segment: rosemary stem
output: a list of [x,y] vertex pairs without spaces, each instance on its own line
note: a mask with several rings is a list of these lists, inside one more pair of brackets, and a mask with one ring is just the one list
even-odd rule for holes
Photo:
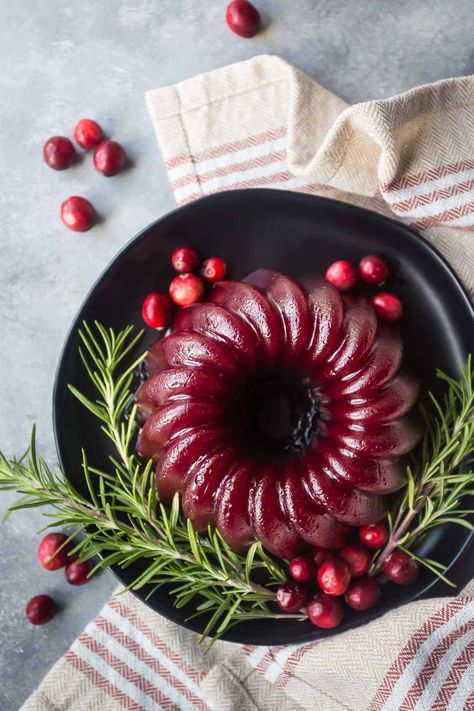
[[428,481],[422,488],[416,504],[412,510],[407,512],[398,525],[394,529],[387,543],[380,554],[373,569],[370,571],[370,575],[375,576],[381,572],[385,563],[401,541],[404,535],[417,515],[424,505],[425,501],[432,492],[435,486],[435,481]]

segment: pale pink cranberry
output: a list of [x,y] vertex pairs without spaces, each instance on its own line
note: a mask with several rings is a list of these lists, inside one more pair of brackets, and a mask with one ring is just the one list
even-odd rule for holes
[[381,258],[375,255],[368,255],[361,260],[359,264],[359,275],[365,283],[375,286],[381,286],[388,279],[389,270],[387,262]]
[[230,29],[236,34],[245,38],[250,38],[254,36],[258,33],[260,26],[260,16],[258,10],[247,0],[234,0],[227,6],[226,15],[226,22]]
[[74,129],[74,137],[77,143],[84,149],[89,149],[98,145],[103,139],[103,133],[101,128],[97,122],[91,119],[83,118],[76,125]]
[[85,232],[92,228],[97,219],[97,214],[92,204],[85,198],[78,196],[71,196],[62,203],[60,210],[61,218],[66,227],[73,231],[80,232]]
[[322,591],[329,595],[336,596],[343,595],[347,589],[351,579],[351,572],[349,566],[345,560],[335,556],[323,562],[319,568],[317,575],[317,580]]
[[313,600],[308,604],[306,609],[309,620],[316,626],[325,629],[329,629],[337,627],[342,621],[344,613],[342,605],[338,599],[322,592],[317,594]]
[[372,607],[380,600],[382,593],[379,583],[374,578],[361,578],[351,583],[345,595],[345,601],[351,608],[357,611],[364,611]]
[[125,166],[127,162],[127,157],[124,149],[118,142],[112,141],[105,141],[97,146],[94,152],[94,162],[95,168],[105,176],[110,177],[115,175],[121,171]]
[[43,568],[49,571],[53,571],[64,567],[68,562],[68,551],[71,547],[63,545],[67,542],[67,537],[64,533],[50,532],[42,540],[38,548],[38,559]]
[[145,299],[142,306],[142,316],[145,323],[151,327],[159,330],[163,329],[167,326],[173,309],[173,305],[170,299],[167,295],[156,293],[150,293]]
[[390,293],[382,292],[371,298],[371,303],[378,317],[385,321],[392,322],[400,320],[403,314],[403,305],[400,299],[396,296]]
[[46,141],[43,148],[43,158],[47,165],[55,170],[61,171],[70,167],[75,157],[75,150],[73,144],[67,137],[59,136],[53,136]]
[[383,569],[386,576],[392,581],[401,585],[408,585],[415,582],[419,574],[419,567],[418,562],[403,551],[395,551],[385,563]]
[[326,272],[326,280],[341,291],[345,291],[354,287],[357,281],[357,271],[351,263],[345,260],[339,260],[330,265]]
[[181,274],[173,279],[169,287],[169,293],[173,302],[179,306],[187,306],[201,300],[204,295],[204,284],[202,280],[199,276],[192,274]]
[[375,523],[360,528],[359,533],[360,540],[368,547],[372,549],[377,549],[382,547],[388,540],[389,535],[387,529],[383,523]]
[[30,599],[25,609],[26,618],[34,625],[43,625],[49,622],[54,616],[57,610],[55,601],[49,595],[37,595]]

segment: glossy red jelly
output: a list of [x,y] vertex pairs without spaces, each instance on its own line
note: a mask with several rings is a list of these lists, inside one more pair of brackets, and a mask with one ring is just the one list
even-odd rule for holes
[[420,438],[420,427],[409,412],[419,395],[417,381],[399,371],[404,350],[398,334],[378,324],[373,308],[365,299],[347,299],[322,277],[309,276],[297,282],[280,273],[259,269],[242,282],[222,281],[212,287],[208,300],[179,310],[171,333],[151,347],[146,362],[148,378],[138,393],[137,401],[144,425],[138,443],[141,456],[155,459],[157,488],[163,500],[168,502],[176,491],[182,492],[184,509],[199,531],[209,524],[216,525],[229,545],[240,551],[257,538],[274,554],[292,559],[306,544],[328,548],[342,547],[346,525],[360,526],[379,521],[385,514],[383,495],[397,490],[405,482],[402,458]]

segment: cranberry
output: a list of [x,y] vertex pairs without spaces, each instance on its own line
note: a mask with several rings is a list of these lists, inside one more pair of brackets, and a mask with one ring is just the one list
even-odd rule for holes
[[200,262],[200,257],[197,251],[189,247],[182,246],[178,248],[173,252],[171,260],[175,270],[180,273],[188,273],[196,271]]
[[125,151],[121,145],[114,141],[106,141],[97,146],[94,152],[94,162],[95,168],[105,176],[110,177],[116,175],[126,166],[127,158]]
[[376,286],[380,286],[386,282],[389,272],[389,270],[387,262],[381,258],[375,255],[368,255],[361,260],[359,264],[359,274],[363,281],[370,285]]
[[32,625],[42,625],[48,623],[54,616],[56,612],[56,603],[49,595],[37,595],[30,599],[25,610],[26,616]]
[[343,619],[343,607],[339,600],[322,592],[317,594],[313,600],[308,604],[306,609],[309,620],[315,625],[320,628],[329,629],[337,627]]
[[76,125],[74,129],[74,137],[76,141],[82,148],[87,149],[95,147],[102,141],[103,137],[102,130],[98,123],[91,119],[83,118]]
[[371,562],[372,555],[370,551],[362,545],[356,543],[345,546],[339,553],[339,556],[345,560],[349,566],[352,576],[357,577],[361,576],[368,572]]
[[97,219],[97,214],[92,204],[85,198],[78,196],[71,196],[62,203],[60,210],[61,218],[66,227],[77,232],[85,232],[92,228]]
[[307,597],[307,591],[305,587],[297,582],[292,581],[288,581],[277,588],[276,600],[281,609],[289,613],[297,612],[305,604]]
[[350,567],[346,561],[333,555],[333,557],[327,560],[322,563],[318,571],[317,578],[319,584],[322,590],[329,595],[337,596],[345,593],[349,585],[351,577]]
[[172,280],[169,288],[169,292],[172,300],[179,306],[187,306],[201,300],[204,294],[204,285],[202,280],[199,276],[192,274],[180,274]]
[[80,562],[76,559],[68,564],[65,569],[65,577],[68,583],[72,585],[82,585],[88,583],[90,579],[88,576],[92,568],[91,563],[87,561]]
[[247,0],[234,0],[227,6],[226,15],[226,22],[230,29],[236,34],[242,37],[249,38],[253,37],[258,33],[260,25],[260,16],[258,10]]
[[403,305],[400,299],[394,295],[386,292],[382,292],[371,298],[371,303],[376,313],[382,320],[391,322],[401,320],[403,313]]
[[66,534],[53,532],[46,535],[42,540],[38,548],[38,558],[40,563],[45,570],[53,571],[61,568],[65,566],[69,560],[68,555],[69,546],[65,546],[61,548],[67,540]]
[[408,585],[415,582],[419,573],[419,566],[416,560],[411,557],[406,553],[402,551],[395,551],[386,562],[383,569],[386,576],[391,580],[401,585]]
[[379,549],[387,542],[389,535],[385,525],[381,523],[375,523],[362,527],[359,531],[359,536],[362,542],[368,547],[372,549]]
[[351,583],[345,595],[345,601],[351,608],[357,611],[363,611],[372,607],[380,600],[382,593],[379,583],[374,578],[362,578]]
[[302,583],[309,582],[313,578],[315,571],[313,563],[308,558],[298,557],[291,560],[288,567],[288,571],[291,577],[295,580]]
[[225,262],[222,258],[214,257],[204,261],[200,272],[203,278],[208,282],[214,283],[215,282],[222,281],[225,277],[227,271],[227,267]]
[[163,329],[167,326],[173,307],[173,305],[170,299],[167,295],[155,293],[150,293],[145,299],[142,306],[142,316],[145,323],[151,327],[159,330]]
[[326,272],[326,280],[328,281],[341,291],[345,291],[350,289],[357,283],[357,272],[353,265],[349,262],[344,260],[339,260],[330,265]]
[[64,170],[70,167],[75,157],[75,150],[73,144],[67,137],[59,136],[53,136],[46,141],[43,148],[43,157],[48,166],[56,170]]
[[330,550],[316,546],[313,549],[312,553],[312,557],[314,562],[318,568],[325,561],[333,557],[333,555]]

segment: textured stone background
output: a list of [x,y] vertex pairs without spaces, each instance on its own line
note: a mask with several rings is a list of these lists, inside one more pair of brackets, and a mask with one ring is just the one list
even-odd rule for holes
[[[223,21],[226,0],[47,0],[0,1],[1,100],[0,105],[0,208],[0,448],[9,455],[23,450],[35,421],[42,453],[53,462],[55,457],[51,426],[51,395],[55,366],[69,324],[90,286],[116,252],[137,230],[174,206],[144,105],[143,92],[158,85],[172,83],[203,71],[264,52],[278,53],[351,102],[386,96],[440,78],[474,72],[471,0],[331,0],[256,0],[269,29],[250,42],[230,34]],[[110,594],[115,582],[106,572],[83,589],[66,586],[60,573],[47,575],[36,562],[37,530],[41,525],[40,513],[22,512],[11,517],[0,533],[0,711],[15,711]],[[111,137],[123,142],[136,167],[109,180],[95,172],[89,159],[66,173],[51,172],[41,161],[42,142],[51,134],[67,134],[82,115],[97,118]],[[67,232],[58,219],[60,201],[77,192],[91,198],[106,220],[85,236]],[[29,596],[51,591],[66,607],[48,627],[35,629],[24,620],[23,609]],[[3,494],[0,500],[0,515],[14,497]]]

